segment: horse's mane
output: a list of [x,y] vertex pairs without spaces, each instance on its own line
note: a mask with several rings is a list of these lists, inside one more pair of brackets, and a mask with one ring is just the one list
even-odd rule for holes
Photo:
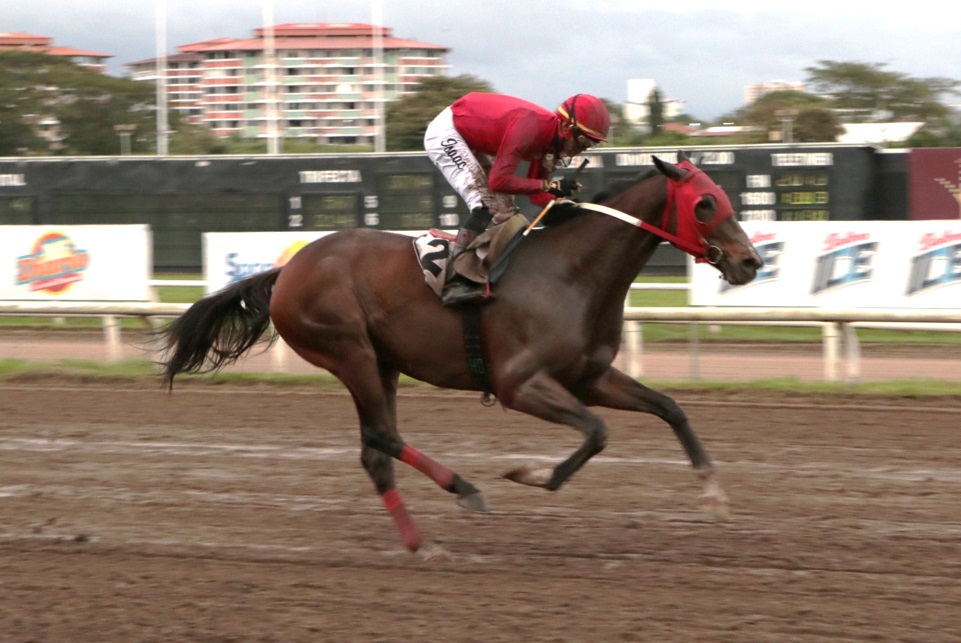
[[631,179],[623,179],[615,182],[595,194],[591,200],[594,203],[602,203],[612,199],[635,185],[644,181],[651,177],[659,174],[656,168],[651,168],[640,173]]
[[[592,203],[603,203],[612,199],[638,184],[659,173],[656,168],[651,168],[630,179],[621,179],[603,188],[586,201]],[[564,223],[586,212],[586,210],[577,207],[578,203],[564,202],[553,206],[551,210],[541,221],[546,228]]]

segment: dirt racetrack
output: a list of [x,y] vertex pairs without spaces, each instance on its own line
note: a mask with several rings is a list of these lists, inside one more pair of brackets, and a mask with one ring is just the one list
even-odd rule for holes
[[559,461],[578,445],[575,432],[478,403],[476,396],[420,388],[403,390],[398,412],[407,442],[448,464],[487,493],[491,514],[470,514],[412,468],[398,467],[401,492],[438,555],[429,560],[404,551],[360,463],[353,405],[343,392],[261,386],[183,384],[170,397],[148,383],[105,385],[28,381],[0,384],[0,642],[261,641],[779,641],[961,641],[961,447],[958,440],[961,400],[856,399],[676,393],[718,467],[721,482],[731,499],[732,520],[719,523],[697,508],[698,484],[669,428],[653,417],[599,410],[610,426],[609,447],[555,494],[510,483],[497,475],[525,460]]

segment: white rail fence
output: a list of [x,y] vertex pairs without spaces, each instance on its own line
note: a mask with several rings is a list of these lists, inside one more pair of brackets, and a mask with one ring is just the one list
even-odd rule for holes
[[[872,309],[832,310],[808,308],[659,307],[631,307],[628,302],[624,309],[625,329],[622,350],[622,368],[634,377],[645,375],[643,329],[643,323],[730,324],[802,326],[820,327],[822,331],[823,380],[855,383],[861,380],[861,349],[856,330],[860,327],[961,331],[961,309],[935,310]],[[139,318],[154,328],[160,319],[178,317],[190,305],[149,302],[76,302],[0,301],[0,315],[67,317],[99,317],[102,321],[107,361],[117,361],[122,354],[121,318]],[[697,333],[691,333],[688,345],[690,358],[689,379],[700,379],[697,366],[699,353]],[[636,284],[633,290],[687,290],[687,283],[671,284]],[[273,362],[275,370],[282,370],[287,361],[286,347],[278,341]],[[153,286],[203,286],[203,281],[153,281]]]
[[[853,383],[861,382],[861,347],[856,328],[863,327],[916,330],[961,331],[961,310],[931,310],[875,309],[833,310],[802,308],[754,308],[698,307],[685,308],[665,307],[646,308],[626,307],[623,351],[625,371],[636,377],[644,376],[644,350],[642,322],[709,324],[745,324],[754,325],[809,326],[820,327],[822,331],[823,379],[827,381],[843,381]],[[699,379],[697,366],[699,353],[696,334],[692,334],[689,346],[690,360],[689,379]],[[957,368],[961,376],[961,364]]]
[[[821,328],[822,338],[822,364],[824,381],[855,383],[861,381],[862,353],[856,328],[869,328],[910,331],[961,332],[961,309],[868,309],[834,310],[807,308],[692,307],[688,308],[654,307],[632,307],[630,292],[625,303],[625,321],[622,348],[624,370],[636,378],[644,376],[643,322],[666,323],[686,323],[692,325],[688,337],[689,367],[687,377],[692,380],[700,379],[699,369],[700,353],[697,325],[709,324],[716,325],[804,326]],[[637,283],[632,285],[631,291],[661,290],[690,291],[691,285],[685,282],[672,283]]]

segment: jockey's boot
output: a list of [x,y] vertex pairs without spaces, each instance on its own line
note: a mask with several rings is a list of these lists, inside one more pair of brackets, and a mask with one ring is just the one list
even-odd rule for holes
[[492,214],[486,206],[481,206],[473,209],[469,218],[459,230],[455,240],[450,246],[446,280],[442,291],[441,298],[443,304],[449,306],[480,301],[490,298],[489,284],[477,283],[456,272],[454,265],[455,258],[465,250],[477,236],[486,230],[492,219]]

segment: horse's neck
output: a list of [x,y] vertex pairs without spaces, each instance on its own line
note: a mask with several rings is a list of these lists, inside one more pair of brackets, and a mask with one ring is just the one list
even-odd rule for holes
[[[623,298],[630,286],[649,260],[660,242],[660,238],[647,231],[615,218],[601,213],[591,213],[580,218],[577,229],[571,231],[578,239],[576,252],[582,253],[579,263],[591,274],[599,288],[617,293]],[[666,189],[660,188],[653,178],[650,185],[638,185],[604,204],[655,225],[660,225],[659,217],[666,203]]]

